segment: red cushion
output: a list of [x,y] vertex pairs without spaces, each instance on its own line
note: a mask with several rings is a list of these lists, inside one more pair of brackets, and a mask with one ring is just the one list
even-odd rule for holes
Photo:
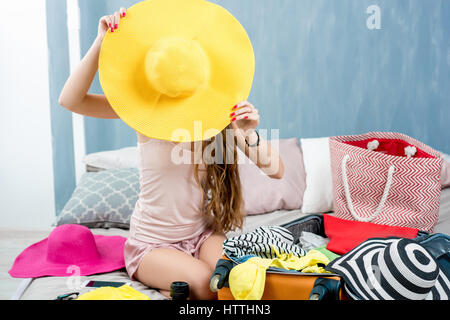
[[330,241],[327,245],[327,249],[338,254],[345,254],[366,240],[372,238],[383,238],[395,236],[399,237],[412,239],[417,237],[418,229],[404,227],[390,226],[377,224],[366,222],[353,221],[341,219],[324,213],[324,227],[326,236],[328,237]]

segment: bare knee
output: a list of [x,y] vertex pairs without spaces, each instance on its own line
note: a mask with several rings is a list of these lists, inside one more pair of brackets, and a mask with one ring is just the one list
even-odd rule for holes
[[189,281],[190,293],[190,298],[193,300],[217,300],[217,293],[212,292],[209,287],[209,283],[211,274],[209,268],[207,273],[197,274],[197,276]]

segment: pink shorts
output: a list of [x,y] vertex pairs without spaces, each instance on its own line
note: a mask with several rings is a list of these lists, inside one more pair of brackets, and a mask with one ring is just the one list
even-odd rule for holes
[[124,255],[125,265],[128,275],[133,280],[137,280],[133,277],[140,264],[144,256],[153,249],[162,248],[166,248],[175,249],[187,253],[198,259],[200,248],[204,241],[210,237],[213,232],[214,231],[208,228],[205,232],[194,238],[174,243],[158,243],[156,244],[143,242],[132,237],[128,237],[124,247]]

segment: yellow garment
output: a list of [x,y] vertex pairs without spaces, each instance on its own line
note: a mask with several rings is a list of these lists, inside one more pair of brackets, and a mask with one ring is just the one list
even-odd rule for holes
[[275,267],[290,270],[297,270],[306,273],[329,273],[323,267],[319,267],[318,264],[322,264],[326,265],[331,261],[322,253],[315,250],[310,250],[305,256],[299,257],[292,254],[280,253],[272,247],[276,254],[277,258],[271,259],[267,259],[255,257],[249,259],[243,263],[237,265],[230,271],[229,278],[229,285],[231,292],[236,300],[260,300],[264,291],[266,276],[266,272],[269,267]]
[[288,254],[284,253],[280,254],[276,249],[277,248],[272,247],[277,257],[278,258],[272,259],[263,259],[272,261],[268,267],[276,267],[289,270],[297,270],[306,273],[316,272],[317,273],[330,273],[327,271],[325,271],[323,267],[319,267],[318,264],[322,264],[326,266],[330,261],[323,253],[316,250],[312,250],[308,251],[306,255],[301,257],[296,256],[291,253]]
[[329,273],[331,272],[327,271],[322,267],[319,267],[316,265],[312,266],[310,266],[306,267],[300,271],[303,273]]
[[[302,272],[306,272],[311,273],[309,272],[324,273],[328,273],[330,272],[324,270],[322,267],[318,267],[318,264],[322,264],[326,266],[330,261],[324,254],[316,250],[309,250],[305,256],[299,258],[299,264],[297,269],[295,270],[301,270]],[[313,271],[310,270],[315,270]]]
[[254,257],[232,268],[229,275],[229,286],[234,298],[237,300],[260,300],[264,291],[266,272],[272,261],[271,259],[265,259],[257,257]]
[[255,59],[251,42],[244,28],[227,10],[216,4],[202,0],[152,0],[139,2],[128,9],[126,17],[120,21],[120,27],[113,32],[107,32],[103,41],[99,59],[99,79],[106,98],[116,113],[126,124],[147,137],[178,142],[206,140],[216,135],[232,121],[229,116],[234,105],[248,98],[254,77]]
[[114,287],[102,287],[89,292],[83,294],[78,297],[77,300],[150,300],[150,298],[144,294],[136,290],[128,285],[124,285],[118,288]]

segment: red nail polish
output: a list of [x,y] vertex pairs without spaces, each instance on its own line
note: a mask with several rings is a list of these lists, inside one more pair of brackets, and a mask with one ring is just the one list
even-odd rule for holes
[[235,113],[234,111],[231,115],[230,113],[230,117],[234,116],[235,114]]
[[232,108],[235,109],[237,108],[237,105],[236,105]]
[[126,15],[125,11],[124,13],[123,11],[123,17],[127,16]]
[[245,119],[248,119],[248,116],[245,116]]
[[234,118],[230,121],[234,122],[236,119],[237,118]]
[[112,27],[110,31],[113,32],[114,32],[114,29]]
[[113,27],[111,25],[111,23],[108,24],[109,28]]
[[118,24],[115,24],[114,29],[117,29],[118,28]]

